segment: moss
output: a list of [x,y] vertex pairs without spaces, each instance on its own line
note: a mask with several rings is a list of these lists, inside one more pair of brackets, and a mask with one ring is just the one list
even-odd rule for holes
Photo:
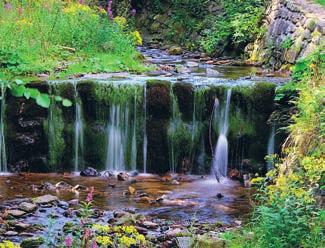
[[241,111],[240,109],[237,109],[231,113],[230,116],[230,124],[229,128],[230,132],[230,136],[233,136],[234,138],[238,137],[247,136],[252,136],[255,134],[255,130],[254,125],[251,120],[250,118],[244,116]]
[[59,164],[60,165],[62,161],[65,148],[65,142],[63,134],[64,126],[64,122],[62,113],[62,109],[55,104],[50,105],[49,113],[49,117],[47,121],[44,125],[44,130],[47,135],[49,148],[48,161],[48,165],[49,163],[50,170],[55,171],[55,170]]
[[171,108],[170,87],[170,82],[166,81],[156,80],[149,80],[151,81],[147,81],[147,108],[148,116],[152,116],[153,118],[162,119],[167,119],[170,117],[171,113]]
[[185,120],[189,120],[192,119],[193,115],[193,111],[194,95],[192,84],[186,83],[175,83],[173,86],[173,91],[177,98],[179,105],[179,109],[182,114],[182,115]]

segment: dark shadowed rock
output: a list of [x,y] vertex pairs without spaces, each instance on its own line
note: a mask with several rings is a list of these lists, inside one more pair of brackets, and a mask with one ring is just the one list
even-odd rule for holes
[[117,179],[120,181],[127,181],[129,179],[129,175],[125,172],[121,172],[117,175]]
[[87,177],[98,177],[102,175],[95,169],[91,167],[88,167],[86,168],[82,171],[80,172],[80,176]]

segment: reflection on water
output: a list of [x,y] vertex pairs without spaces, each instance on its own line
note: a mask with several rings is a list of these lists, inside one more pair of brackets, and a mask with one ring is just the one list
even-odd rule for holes
[[[95,186],[94,206],[103,210],[120,210],[126,208],[135,208],[141,213],[162,218],[186,221],[190,221],[195,217],[201,222],[210,222],[219,221],[230,222],[233,218],[242,216],[248,213],[250,208],[248,198],[249,192],[237,182],[226,180],[221,184],[211,179],[202,179],[193,176],[184,178],[180,184],[176,185],[169,182],[163,182],[160,177],[146,174],[147,175],[140,174],[132,185],[138,192],[145,193],[150,198],[156,200],[160,197],[161,201],[150,203],[139,200],[139,195],[129,196],[123,194],[131,183],[123,182],[119,182],[115,179],[99,178],[85,178],[72,175],[67,176],[55,174],[34,174],[22,176],[12,176],[8,175],[0,177],[0,205],[4,205],[7,200],[23,197],[34,197],[39,195],[50,194],[56,195],[61,199],[67,201],[77,198],[81,200],[85,199],[86,192],[82,192],[78,195],[70,191],[52,191],[34,192],[31,185],[39,185],[46,182],[54,184],[63,181],[73,186],[80,185],[88,187]],[[219,198],[216,196],[219,192],[225,197]]]

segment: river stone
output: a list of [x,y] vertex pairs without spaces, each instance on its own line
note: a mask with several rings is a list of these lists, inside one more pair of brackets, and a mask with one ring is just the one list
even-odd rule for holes
[[16,210],[8,210],[7,213],[12,216],[18,218],[26,214],[26,212],[20,210],[14,209]]
[[192,61],[188,61],[186,65],[189,67],[198,67],[199,65],[199,63]]
[[28,212],[32,212],[36,210],[37,209],[37,205],[32,203],[24,202],[23,202],[19,204],[18,208],[23,211]]
[[34,237],[32,238],[28,238],[23,240],[20,246],[22,247],[20,248],[37,248],[41,246],[44,242],[44,239],[41,237]]
[[58,199],[56,196],[50,195],[42,195],[44,196],[37,197],[33,199],[33,202],[36,204],[47,204],[52,203],[59,200]]
[[171,55],[182,55],[183,53],[183,49],[180,47],[176,46],[172,46],[168,51],[168,54]]
[[95,169],[91,167],[88,167],[86,168],[82,171],[80,172],[80,176],[87,177],[98,177],[102,175]]
[[17,236],[18,234],[18,232],[12,231],[8,231],[4,233],[4,236]]
[[154,229],[158,228],[158,224],[155,223],[150,221],[144,221],[142,224],[143,226],[149,229]]
[[20,231],[19,232],[30,228],[32,226],[29,224],[24,223],[20,222],[18,222],[14,224],[14,227],[16,231]]
[[174,237],[184,232],[183,231],[183,230],[179,228],[175,228],[175,229],[168,230],[165,234],[167,237]]

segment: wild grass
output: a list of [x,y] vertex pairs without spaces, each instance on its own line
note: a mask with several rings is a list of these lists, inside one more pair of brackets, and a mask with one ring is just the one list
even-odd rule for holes
[[129,27],[126,20],[112,20],[103,9],[82,4],[77,1],[45,0],[32,1],[28,0],[14,0],[7,3],[0,3],[0,69],[2,76],[33,75],[41,73],[52,74],[59,71],[64,75],[69,73],[130,70],[135,71],[144,69],[143,65],[137,60],[138,56],[135,46],[139,40],[139,34]]

